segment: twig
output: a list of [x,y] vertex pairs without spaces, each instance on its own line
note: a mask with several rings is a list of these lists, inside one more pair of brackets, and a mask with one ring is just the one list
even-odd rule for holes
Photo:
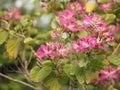
[[117,47],[115,49],[112,54],[113,55],[116,53],[120,46],[120,42]]
[[33,53],[35,57],[36,57],[40,67],[42,67],[42,65],[41,58],[37,55],[32,46],[29,46],[29,47]]
[[12,78],[4,74],[0,73],[0,77],[3,77],[14,82],[19,83],[28,87],[32,88],[33,90],[37,90],[35,87],[25,82]]

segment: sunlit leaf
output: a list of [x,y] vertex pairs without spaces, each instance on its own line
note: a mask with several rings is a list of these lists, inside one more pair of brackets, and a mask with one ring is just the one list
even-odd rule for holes
[[42,67],[40,71],[38,73],[36,79],[37,82],[41,82],[43,80],[51,73],[52,69],[53,68],[49,66],[49,68],[47,65],[46,67]]
[[86,10],[86,12],[90,12],[94,10],[97,5],[95,1],[88,1],[85,6]]
[[50,86],[50,90],[60,90],[61,86],[61,85],[58,80],[57,78],[56,78],[52,80]]
[[110,55],[112,56],[108,56],[108,58],[109,62],[115,65],[120,66],[120,55]]
[[9,57],[12,58],[16,58],[17,56],[20,45],[20,39],[16,37],[13,37],[9,39],[6,44],[6,50],[8,54]]
[[100,3],[104,3],[112,1],[113,0],[96,0]]
[[30,72],[30,77],[32,81],[35,81],[36,78],[38,73],[40,70],[41,69],[37,66],[36,66],[32,68]]
[[77,75],[75,75],[77,79],[80,84],[83,84],[85,80],[85,73],[83,69],[81,68],[78,73],[75,74]]
[[8,36],[8,32],[4,30],[0,30],[0,45],[4,43]]

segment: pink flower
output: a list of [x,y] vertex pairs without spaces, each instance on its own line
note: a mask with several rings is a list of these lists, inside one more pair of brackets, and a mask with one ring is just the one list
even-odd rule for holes
[[64,24],[64,30],[62,31],[66,32],[68,30],[73,31],[77,31],[77,24],[73,23],[68,23],[70,24]]
[[46,43],[46,45],[42,45],[38,48],[37,53],[37,55],[41,58],[45,56],[50,56],[51,58],[55,56],[55,53],[53,51],[51,46],[49,45],[51,44]]
[[113,66],[108,66],[104,69],[106,70],[100,70],[99,74],[100,78],[100,80],[104,81],[106,79],[110,78],[114,79],[118,79],[118,78],[117,74],[118,70],[114,68],[111,67]]
[[13,9],[6,11],[2,18],[2,19],[7,20],[14,19],[15,20],[19,20],[21,17],[20,12],[18,8],[14,8],[16,9]]
[[57,27],[55,27],[52,34],[51,33],[51,38],[53,41],[56,37],[57,39],[58,34],[57,29]]
[[75,42],[72,42],[72,48],[75,50],[86,50],[88,48],[94,48],[98,45],[97,42],[96,38],[95,38],[91,36],[87,36],[82,38],[81,38],[76,41],[78,42],[73,41]]
[[96,84],[94,83],[98,82],[98,79],[93,79],[92,78],[91,83]]
[[72,49],[74,50],[78,50],[79,46],[76,41],[73,41],[71,45],[72,45]]
[[54,43],[53,46],[56,50],[57,51],[57,55],[60,56],[67,56],[67,51],[66,47],[64,47],[62,43]]
[[81,21],[82,21],[82,23],[80,27],[82,28],[80,29],[86,29],[93,28],[97,28],[95,26],[98,24],[103,23],[103,20],[98,17],[100,16],[93,14],[95,13],[90,12],[92,13],[87,14],[89,15],[84,15]]
[[113,2],[108,2],[106,3],[101,3],[100,6],[102,9],[111,9],[112,7]]
[[76,13],[70,10],[66,10],[64,11],[59,13],[59,20],[61,25],[67,25],[72,22],[75,22],[76,20],[74,16],[75,14]]
[[80,4],[80,3],[76,1],[77,2],[72,2],[68,4],[68,9],[74,11],[78,13],[78,12],[82,13],[85,12],[85,8],[81,5],[83,4]]

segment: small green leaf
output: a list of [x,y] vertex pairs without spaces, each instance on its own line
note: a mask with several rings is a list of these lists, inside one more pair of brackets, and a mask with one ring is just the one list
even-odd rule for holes
[[51,73],[52,69],[52,67],[48,66],[50,67],[46,66],[44,67],[42,67],[40,71],[38,73],[36,79],[37,82],[41,82],[43,80]]
[[40,70],[41,69],[37,66],[36,66],[32,68],[30,72],[30,77],[32,81],[35,81],[36,78],[38,73]]
[[43,61],[42,64],[44,66],[52,66],[54,64],[49,60],[45,60],[47,61]]
[[105,19],[105,23],[109,24],[114,22],[116,18],[117,17],[113,14],[106,14],[103,18]]
[[67,64],[63,67],[63,69],[64,71],[68,77],[70,77],[70,73],[71,67],[73,65]]
[[25,37],[24,43],[27,44],[34,44],[35,42],[35,40],[30,37],[26,38]]
[[6,44],[6,49],[9,57],[12,58],[16,58],[17,56],[20,45],[20,39],[16,37],[13,37],[9,39]]
[[88,35],[87,31],[83,30],[80,30],[77,35],[78,35],[79,38],[83,37],[88,36]]
[[83,84],[85,80],[85,73],[83,69],[81,68],[77,74],[75,75],[77,79],[80,84]]
[[87,84],[90,82],[92,77],[91,74],[90,70],[86,70],[85,73],[85,80]]
[[71,67],[70,74],[70,75],[74,75],[79,71],[80,67],[76,64],[75,64]]
[[112,56],[108,56],[108,58],[109,62],[117,66],[120,66],[120,55],[110,55]]
[[52,80],[50,86],[50,90],[60,90],[61,86],[61,85],[58,80],[57,78],[56,78]]
[[2,45],[4,43],[8,36],[8,32],[4,30],[0,30],[0,45]]

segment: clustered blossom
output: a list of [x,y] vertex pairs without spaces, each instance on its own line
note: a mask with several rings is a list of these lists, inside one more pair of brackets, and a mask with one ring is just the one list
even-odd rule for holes
[[37,55],[41,58],[45,56],[47,56],[51,58],[54,58],[56,56],[67,56],[67,50],[65,46],[61,43],[53,43],[51,44],[47,43],[44,45],[40,45],[40,46],[37,51]]
[[73,50],[86,50],[88,48],[94,48],[98,45],[97,42],[96,38],[95,38],[91,36],[87,36],[82,38],[81,38],[76,41],[74,41],[72,42],[72,46]]
[[[85,10],[84,7],[79,3],[77,2],[70,3],[68,4],[68,8],[62,12],[59,13],[59,21],[61,25],[63,25],[64,29],[63,31],[66,32],[67,30],[70,30],[70,31],[78,31],[78,25],[76,24],[76,18],[75,18],[76,12],[78,13],[79,11],[81,13],[85,12]],[[77,11],[75,12],[75,11]]]
[[113,2],[108,2],[106,3],[101,3],[99,6],[103,9],[111,9],[113,4]]
[[110,42],[114,40],[113,34],[115,34],[115,26],[113,25],[108,26],[108,25],[104,23],[104,19],[102,19],[97,15],[95,15],[95,14],[91,12],[92,13],[87,14],[89,15],[84,15],[82,19],[82,22],[80,28],[84,30],[87,30],[90,35],[94,36],[97,40],[97,43],[101,46],[99,47],[105,48],[104,45],[105,42]]
[[12,20],[10,19],[18,20],[22,17],[21,16],[20,12],[18,8],[14,8],[16,9],[11,9],[5,12],[2,18],[4,20]]
[[118,74],[117,76],[118,69],[111,67],[113,66],[108,66],[104,69],[106,70],[100,70],[99,75],[101,84],[105,85],[103,84],[105,84],[105,80],[110,78],[111,79],[118,79]]
[[68,4],[68,9],[76,12],[77,13],[84,13],[85,11],[85,7],[84,9],[83,5],[76,1],[77,2],[72,2]]

